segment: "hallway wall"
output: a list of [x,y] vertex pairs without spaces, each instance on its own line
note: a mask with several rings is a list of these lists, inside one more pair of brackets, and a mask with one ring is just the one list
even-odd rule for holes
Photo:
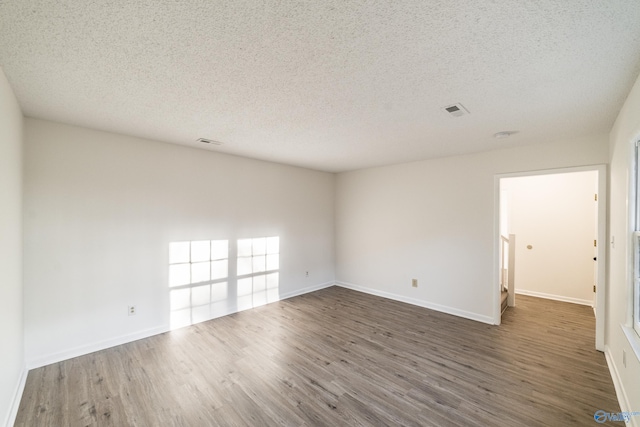
[[595,252],[593,241],[596,237],[596,202],[594,196],[597,192],[597,171],[551,174],[506,178],[501,180],[501,198],[506,196],[509,234],[516,234],[516,250],[515,287],[517,293],[593,306],[594,298],[593,285],[595,284],[593,259]]

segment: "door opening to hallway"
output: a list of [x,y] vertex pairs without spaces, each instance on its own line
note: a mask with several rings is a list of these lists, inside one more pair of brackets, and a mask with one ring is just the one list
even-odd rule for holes
[[[573,170],[560,170],[499,177],[499,238],[504,242],[505,236],[515,239],[513,254],[515,265],[513,276],[515,295],[509,295],[509,306],[516,304],[518,294],[591,306],[597,311],[599,301],[597,284],[602,276],[598,264],[598,259],[603,259],[604,241],[604,218],[599,215],[603,194],[599,194],[603,186],[603,174],[598,167]],[[603,324],[596,319],[596,348],[601,349],[598,341],[603,341],[604,331]]]

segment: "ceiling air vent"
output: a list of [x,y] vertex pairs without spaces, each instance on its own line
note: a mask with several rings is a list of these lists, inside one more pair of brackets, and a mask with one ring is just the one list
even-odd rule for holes
[[217,145],[223,145],[223,143],[218,141],[213,140],[204,138],[201,138],[197,139],[197,142],[206,144]]
[[462,104],[458,103],[443,108],[448,113],[453,117],[457,117],[469,114],[469,112]]

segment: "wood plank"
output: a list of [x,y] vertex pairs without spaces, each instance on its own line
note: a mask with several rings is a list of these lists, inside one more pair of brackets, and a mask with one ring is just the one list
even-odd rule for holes
[[596,411],[620,412],[604,355],[594,349],[595,320],[590,307],[520,296],[517,305],[504,312],[502,326],[493,326],[341,288],[333,287],[30,371],[16,420],[16,426],[232,425],[237,426],[264,425],[311,426],[325,425],[504,426],[591,425]]

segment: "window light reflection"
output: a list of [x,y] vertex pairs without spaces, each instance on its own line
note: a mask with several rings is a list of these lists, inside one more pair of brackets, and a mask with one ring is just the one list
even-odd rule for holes
[[212,319],[227,313],[226,302],[228,298],[228,240],[213,240],[210,241],[171,242],[169,252],[170,322],[170,328],[173,329]]
[[238,275],[237,300],[237,307],[238,311],[260,306],[279,300],[279,237],[264,237],[249,239],[240,239],[237,243],[238,247],[237,270]]
[[236,241],[235,273],[229,269],[230,242],[227,240],[209,240],[170,242],[169,249],[170,328],[174,329],[219,317],[236,311],[240,311],[256,307],[279,300],[279,258],[280,240],[278,236],[241,239]]

